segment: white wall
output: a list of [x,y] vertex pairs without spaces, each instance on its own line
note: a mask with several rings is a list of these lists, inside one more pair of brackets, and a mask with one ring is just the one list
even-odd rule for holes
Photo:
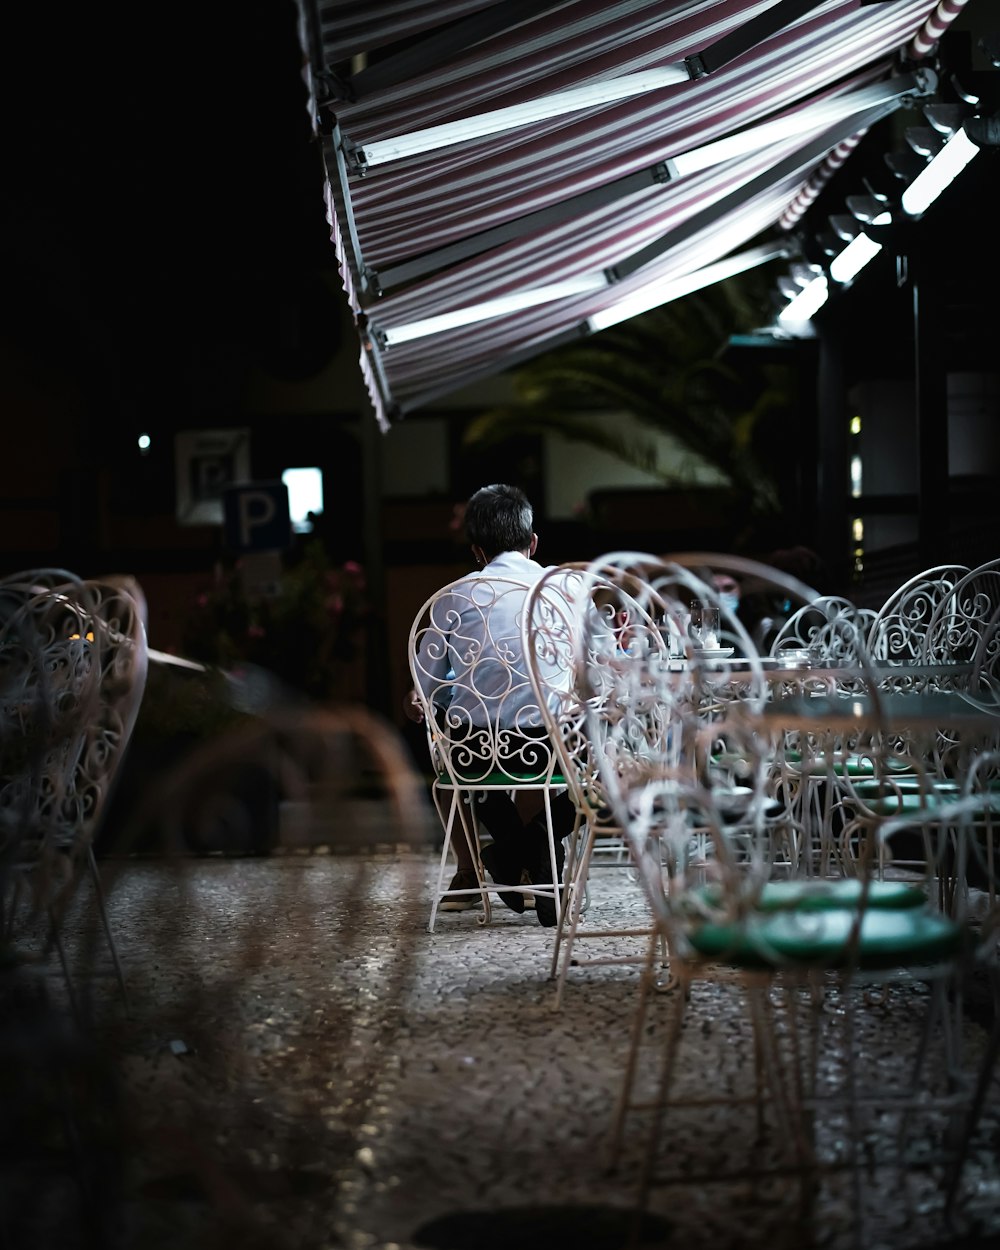
[[[555,434],[544,436],[545,490],[545,512],[552,519],[571,519],[582,510],[591,491],[602,489],[660,486],[663,481],[653,474],[631,466],[611,453]],[[447,493],[449,481],[448,445],[450,421],[461,418],[415,416],[394,426],[378,440],[383,498],[415,498]],[[653,443],[660,467],[682,474],[685,485],[717,486],[725,481],[718,471],[686,450],[672,437],[650,431],[627,413],[608,413],[604,419],[623,438]]]
[[[590,492],[596,489],[663,486],[662,479],[625,463],[609,452],[566,439],[558,434],[545,437],[546,489],[547,514],[554,519],[570,519],[582,509]],[[725,479],[714,467],[694,456],[670,436],[652,432],[627,413],[607,414],[606,420],[619,436],[653,443],[657,452],[657,462],[661,468],[683,473],[685,485],[715,486],[724,484]]]

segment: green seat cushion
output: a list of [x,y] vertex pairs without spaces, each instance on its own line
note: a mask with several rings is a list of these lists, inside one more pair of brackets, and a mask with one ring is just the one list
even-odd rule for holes
[[[933,793],[922,793],[918,785],[898,785],[894,782],[892,792],[881,795],[877,784],[856,786],[855,790],[858,798],[875,814],[888,817],[918,813],[923,815],[947,817],[948,809],[961,797],[956,783],[947,782],[937,785]],[[983,816],[1000,813],[1000,792],[981,796],[982,803],[978,810],[967,811],[963,818],[975,820],[978,815]]]
[[858,911],[847,906],[818,909],[799,907],[753,912],[742,924],[705,924],[693,926],[687,937],[695,950],[705,957],[747,968],[842,967],[849,964],[868,970],[930,964],[946,959],[958,950],[963,940],[961,928],[947,917],[926,908],[909,907],[869,908],[864,912],[856,950],[850,940]]
[[887,787],[903,793],[920,793],[922,789],[936,794],[954,796],[959,790],[958,783],[948,780],[931,781],[916,774],[909,775],[895,775],[884,781],[861,779],[853,788],[860,795],[878,795],[880,787]]
[[[853,755],[836,759],[828,763],[822,759],[817,759],[810,762],[805,771],[814,776],[821,776],[830,773],[836,776],[847,776],[851,778],[867,778],[876,776],[875,764],[872,758],[862,755]],[[912,767],[901,760],[889,760],[882,763],[883,772],[894,777],[904,777],[912,774]]]
[[[828,910],[833,908],[858,906],[865,884],[858,878],[841,878],[832,880],[774,881],[766,883],[757,905],[761,911],[775,911],[790,908],[798,908],[805,911]],[[920,889],[903,881],[869,881],[867,889],[866,907],[880,909],[902,909],[924,906],[927,898]]]
[[[754,908],[761,914],[792,909],[799,909],[806,912],[857,907],[862,896],[863,882],[857,877],[835,879],[815,878],[800,880],[780,880],[765,883]],[[927,900],[925,895],[918,887],[903,881],[869,881],[866,907],[878,909],[904,909],[924,906]],[[710,907],[719,907],[722,899],[722,889],[716,885],[708,885],[693,892]]]

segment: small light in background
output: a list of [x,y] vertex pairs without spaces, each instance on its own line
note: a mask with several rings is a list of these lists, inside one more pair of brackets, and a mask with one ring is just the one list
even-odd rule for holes
[[137,441],[140,454],[147,455],[151,448],[151,439],[149,435],[145,433],[141,433],[138,437]]
[[288,489],[289,511],[293,530],[298,533],[310,533],[313,528],[313,517],[323,513],[323,479],[322,470],[317,467],[286,469],[282,474],[282,481]]
[[861,432],[862,424],[860,415],[856,415],[851,418],[850,425],[850,433],[855,436]]
[[862,459],[858,454],[851,457],[850,464],[851,494],[852,498],[859,498],[862,493],[863,478]]

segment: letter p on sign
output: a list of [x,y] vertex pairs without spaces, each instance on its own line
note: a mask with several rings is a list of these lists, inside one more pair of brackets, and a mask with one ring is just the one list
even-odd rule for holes
[[234,552],[248,552],[285,549],[290,545],[291,531],[287,486],[280,481],[276,482],[247,483],[226,488],[223,493],[225,538],[227,547]]

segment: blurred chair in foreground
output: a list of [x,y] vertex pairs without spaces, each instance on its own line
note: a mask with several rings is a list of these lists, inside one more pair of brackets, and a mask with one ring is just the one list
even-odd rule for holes
[[125,982],[108,919],[93,849],[93,839],[131,736],[145,684],[147,655],[141,591],[137,600],[126,579],[82,580],[58,570],[27,570],[0,581],[0,935],[17,958],[27,957],[26,936],[42,923],[41,956],[56,948],[71,999],[75,993],[62,929],[82,875],[91,875],[97,908],[123,994]]

